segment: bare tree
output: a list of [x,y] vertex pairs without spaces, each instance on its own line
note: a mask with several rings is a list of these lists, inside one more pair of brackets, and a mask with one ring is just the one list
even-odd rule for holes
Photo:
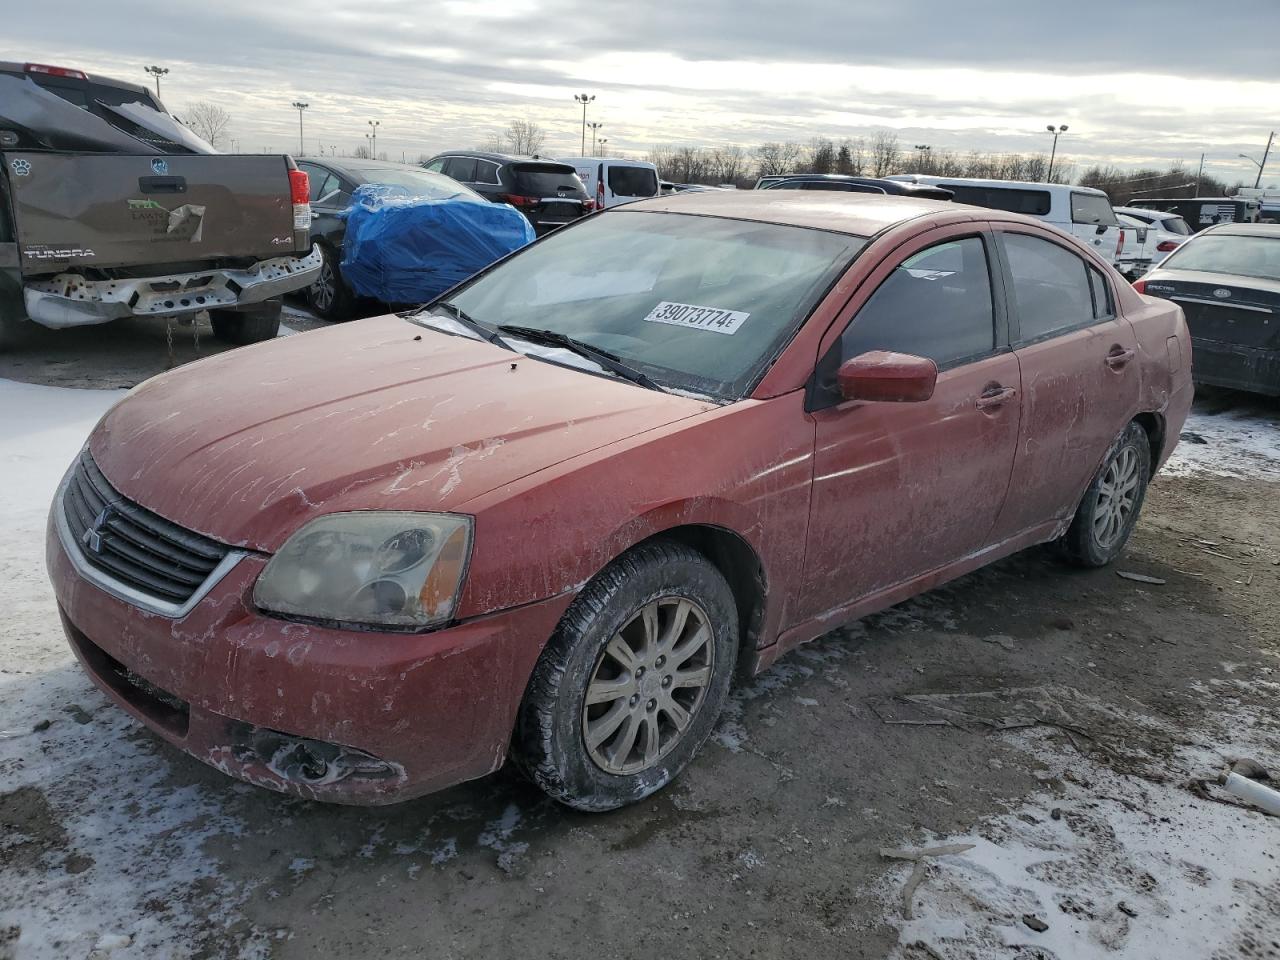
[[352,158],[363,159],[370,159],[370,148],[366,145],[357,145],[352,152]]
[[791,173],[795,171],[802,155],[802,149],[799,144],[792,142],[767,142],[757,147],[755,151],[759,177]]
[[882,177],[894,172],[901,161],[901,152],[899,142],[896,135],[888,131],[879,131],[872,142],[870,159],[871,175],[875,177]]
[[521,120],[517,119],[511,122],[506,129],[505,138],[512,153],[524,155],[531,155],[537,153],[545,143],[545,132],[537,123],[527,119]]
[[232,118],[226,110],[215,104],[207,101],[199,101],[189,105],[185,112],[185,123],[194,132],[211,145],[217,148],[228,130]]

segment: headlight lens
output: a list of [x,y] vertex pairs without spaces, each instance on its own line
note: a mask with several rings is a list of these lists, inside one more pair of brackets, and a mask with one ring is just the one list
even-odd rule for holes
[[469,517],[441,514],[369,511],[333,514],[313,520],[294,534],[270,561],[255,585],[254,602],[261,609],[287,616],[394,627],[428,627],[451,619],[470,553],[472,525]]

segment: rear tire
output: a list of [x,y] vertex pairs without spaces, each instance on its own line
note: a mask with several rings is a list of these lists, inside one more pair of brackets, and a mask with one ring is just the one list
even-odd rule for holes
[[613,562],[585,587],[566,612],[534,669],[518,716],[512,751],[514,761],[533,782],[555,800],[582,811],[607,811],[641,800],[669,783],[688,763],[710,735],[727,696],[738,650],[738,619],[734,596],[723,576],[702,554],[678,543],[657,540],[639,546]]
[[1147,432],[1138,423],[1130,423],[1110,447],[1100,469],[1086,492],[1066,533],[1056,544],[1066,559],[1079,566],[1098,567],[1108,564],[1118,557],[1127,543],[1140,512],[1151,473],[1151,452]]
[[237,345],[246,345],[272,339],[278,335],[280,326],[281,304],[277,301],[264,304],[251,310],[240,311],[230,310],[210,310],[209,314],[214,336],[223,341]]

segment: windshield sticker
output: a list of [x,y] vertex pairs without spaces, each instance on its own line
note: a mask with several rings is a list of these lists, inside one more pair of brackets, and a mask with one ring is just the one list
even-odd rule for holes
[[734,334],[745,320],[749,317],[750,313],[674,302],[662,301],[644,318],[645,321],[706,330],[728,335]]

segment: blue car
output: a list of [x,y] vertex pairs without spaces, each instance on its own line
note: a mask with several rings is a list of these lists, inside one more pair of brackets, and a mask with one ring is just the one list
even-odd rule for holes
[[309,174],[312,213],[311,240],[321,248],[324,262],[316,281],[305,291],[308,304],[317,315],[332,322],[359,316],[361,300],[398,305],[424,302],[535,238],[533,230],[522,213],[505,204],[494,204],[449,177],[404,164],[364,159],[300,159],[297,166]]

